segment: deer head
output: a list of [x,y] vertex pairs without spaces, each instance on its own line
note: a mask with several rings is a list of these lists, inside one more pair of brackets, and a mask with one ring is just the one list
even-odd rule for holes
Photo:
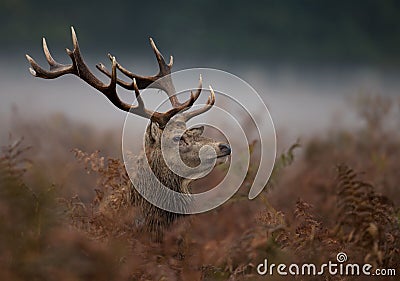
[[[210,85],[210,95],[204,107],[195,110],[189,111],[202,92],[202,81],[200,76],[198,88],[195,92],[191,92],[189,99],[181,104],[177,98],[174,85],[170,76],[173,60],[171,55],[169,63],[165,62],[164,58],[155,45],[154,41],[150,38],[150,43],[158,62],[159,72],[153,76],[141,76],[133,73],[119,64],[114,56],[108,55],[112,63],[111,72],[101,63],[95,67],[110,78],[109,84],[105,84],[94,75],[83,60],[74,28],[71,26],[73,46],[73,50],[66,50],[73,63],[67,65],[56,62],[51,55],[47,46],[46,41],[43,37],[43,48],[50,70],[46,70],[40,67],[29,55],[25,55],[31,66],[30,71],[33,76],[48,79],[53,79],[68,74],[75,75],[100,92],[115,106],[121,110],[146,118],[150,120],[145,137],[145,154],[153,171],[166,186],[177,191],[188,192],[185,187],[190,179],[174,174],[170,168],[182,162],[190,169],[198,166],[201,161],[199,154],[202,147],[206,146],[213,149],[212,157],[206,158],[206,161],[214,161],[218,164],[232,152],[228,144],[215,141],[202,135],[204,128],[200,127],[187,129],[186,124],[188,120],[209,110],[215,104],[215,94]],[[146,88],[154,88],[159,89],[166,93],[173,108],[165,112],[157,112],[146,108],[139,91]],[[133,105],[123,102],[117,94],[117,85],[134,92],[136,97],[137,105]],[[132,80],[128,82],[117,78],[117,69]],[[167,141],[162,154],[162,138]],[[173,147],[178,147],[179,153],[173,153]],[[186,176],[191,176],[189,171]],[[164,159],[168,159],[168,165]]]

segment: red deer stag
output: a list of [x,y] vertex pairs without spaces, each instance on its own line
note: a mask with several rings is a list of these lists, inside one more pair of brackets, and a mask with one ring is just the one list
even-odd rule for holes
[[[184,206],[188,207],[190,203],[190,197],[189,184],[193,181],[188,177],[183,177],[172,172],[167,165],[163,156],[171,157],[168,162],[183,161],[188,167],[195,167],[200,164],[199,151],[205,144],[215,149],[215,157],[218,158],[217,164],[222,163],[231,152],[229,144],[219,142],[202,136],[204,126],[187,129],[186,122],[190,119],[209,110],[215,104],[215,94],[211,87],[208,100],[204,107],[194,110],[188,111],[198,98],[202,90],[202,82],[200,77],[199,85],[195,93],[191,92],[190,98],[182,103],[178,101],[173,83],[170,75],[173,62],[172,55],[168,65],[150,37],[150,43],[158,62],[159,72],[153,76],[140,76],[131,72],[119,64],[113,56],[109,55],[112,65],[110,73],[102,63],[95,66],[112,80],[108,85],[99,80],[89,69],[82,57],[75,31],[71,27],[73,46],[73,50],[66,49],[67,53],[72,60],[72,64],[61,64],[55,61],[50,53],[44,38],[43,39],[43,48],[50,70],[46,70],[40,67],[29,55],[25,55],[31,66],[30,71],[33,76],[48,79],[53,79],[68,74],[75,75],[100,92],[115,106],[121,110],[146,118],[150,120],[145,133],[145,149],[138,158],[135,173],[136,180],[142,187],[151,191],[164,200],[169,200],[161,194],[160,183],[172,190],[184,195],[177,199],[185,202]],[[159,240],[162,236],[163,230],[171,224],[180,214],[163,210],[151,204],[141,197],[133,186],[131,191],[132,204],[140,204],[143,215],[144,227]],[[157,112],[146,108],[138,90],[150,88],[162,89],[167,95],[173,108],[165,112]],[[135,92],[137,105],[133,105],[123,102],[117,94],[117,85]],[[162,154],[161,135],[179,146],[179,155]],[[157,181],[150,175],[148,170],[141,168],[147,160],[153,173],[158,177]],[[117,69],[133,81],[129,83],[117,78]]]

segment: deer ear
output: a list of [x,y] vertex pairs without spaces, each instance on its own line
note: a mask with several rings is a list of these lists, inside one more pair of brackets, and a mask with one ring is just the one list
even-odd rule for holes
[[193,135],[198,136],[202,135],[204,131],[204,126],[201,126],[197,127],[189,129],[189,131],[193,133]]
[[153,122],[151,122],[151,123],[147,128],[146,137],[152,142],[156,142],[156,140],[160,138],[159,135],[159,130],[160,130],[157,124]]

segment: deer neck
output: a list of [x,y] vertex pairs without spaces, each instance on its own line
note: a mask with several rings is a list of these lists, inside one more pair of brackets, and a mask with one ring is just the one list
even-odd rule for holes
[[153,147],[146,150],[146,155],[150,166],[152,171],[162,184],[168,188],[178,192],[182,192],[187,193],[186,187],[184,189],[182,184],[185,178],[180,177],[170,170],[164,160],[160,147]]

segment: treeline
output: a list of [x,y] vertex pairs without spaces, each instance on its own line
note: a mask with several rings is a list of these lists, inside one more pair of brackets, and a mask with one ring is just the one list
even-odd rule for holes
[[48,37],[52,47],[61,47],[70,46],[69,26],[74,25],[78,32],[81,44],[85,43],[85,49],[99,51],[110,50],[141,53],[147,51],[146,38],[152,36],[169,53],[189,58],[195,56],[228,59],[252,59],[257,60],[278,58],[279,60],[320,62],[373,63],[395,65],[400,64],[400,2],[393,0],[378,1],[374,0],[330,1],[307,0],[289,1],[279,0],[261,1],[213,0],[191,1],[125,1],[121,0],[105,1],[83,1],[71,0],[67,1],[47,0],[36,1],[22,0],[1,0],[0,5],[0,29],[1,39],[0,50],[16,50],[39,45],[41,36]]

